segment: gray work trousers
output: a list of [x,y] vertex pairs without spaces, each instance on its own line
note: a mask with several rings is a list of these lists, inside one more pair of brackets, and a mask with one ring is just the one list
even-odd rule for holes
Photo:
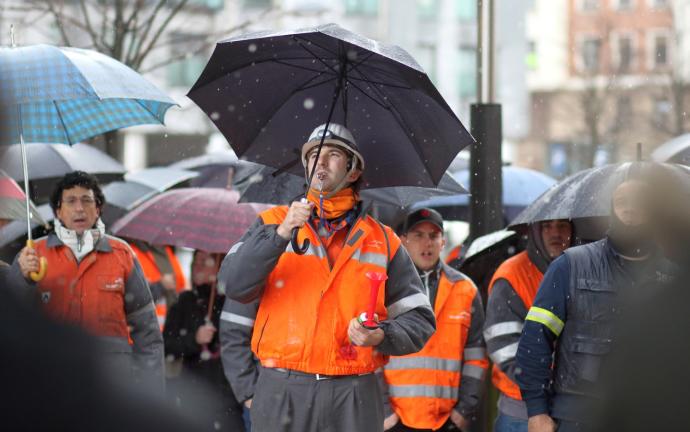
[[383,432],[383,405],[381,391],[375,374],[341,377],[333,379],[316,380],[315,377],[302,374],[263,368],[259,377],[252,402],[251,412],[252,432]]

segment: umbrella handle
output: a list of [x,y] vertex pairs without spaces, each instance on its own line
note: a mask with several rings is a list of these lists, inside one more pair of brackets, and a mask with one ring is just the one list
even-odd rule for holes
[[292,248],[295,253],[299,255],[304,255],[310,247],[310,239],[305,239],[303,244],[300,247],[298,239],[298,234],[299,228],[294,228],[292,232],[291,243]]
[[[39,272],[31,272],[29,275],[32,281],[38,282],[44,278],[46,274],[47,270],[47,261],[46,257],[40,257],[39,262]],[[34,248],[34,244],[33,240],[27,240],[26,246],[33,249]]]

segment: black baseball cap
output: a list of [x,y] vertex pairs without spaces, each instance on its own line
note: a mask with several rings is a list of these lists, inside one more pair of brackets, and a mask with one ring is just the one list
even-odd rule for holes
[[423,222],[427,222],[431,223],[435,225],[443,232],[443,219],[439,212],[430,208],[421,208],[411,213],[406,217],[405,222],[403,226],[402,233],[404,234],[408,232],[415,226]]

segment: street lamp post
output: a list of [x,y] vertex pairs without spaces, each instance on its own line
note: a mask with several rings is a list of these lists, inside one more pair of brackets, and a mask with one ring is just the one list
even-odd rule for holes
[[494,36],[495,32],[494,25],[494,0],[477,0],[477,102],[471,105],[471,132],[477,142],[471,147],[470,158],[470,232],[469,241],[504,227],[502,207],[502,162],[501,158],[502,126],[501,105],[495,102],[494,86]]

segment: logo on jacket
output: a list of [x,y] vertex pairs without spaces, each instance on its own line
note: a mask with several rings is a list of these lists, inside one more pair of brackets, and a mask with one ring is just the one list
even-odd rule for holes
[[47,291],[48,292],[42,292],[41,295],[41,301],[43,304],[47,304],[50,301],[51,297],[51,292]]
[[371,240],[366,243],[367,248],[368,247],[375,248],[381,248],[383,245],[383,241],[377,240]]
[[122,278],[118,278],[113,281],[113,282],[104,284],[104,289],[109,290],[121,290],[124,286],[124,281]]
[[466,320],[470,318],[470,314],[466,312],[461,312],[460,314],[456,314],[448,315],[448,319],[453,320]]

